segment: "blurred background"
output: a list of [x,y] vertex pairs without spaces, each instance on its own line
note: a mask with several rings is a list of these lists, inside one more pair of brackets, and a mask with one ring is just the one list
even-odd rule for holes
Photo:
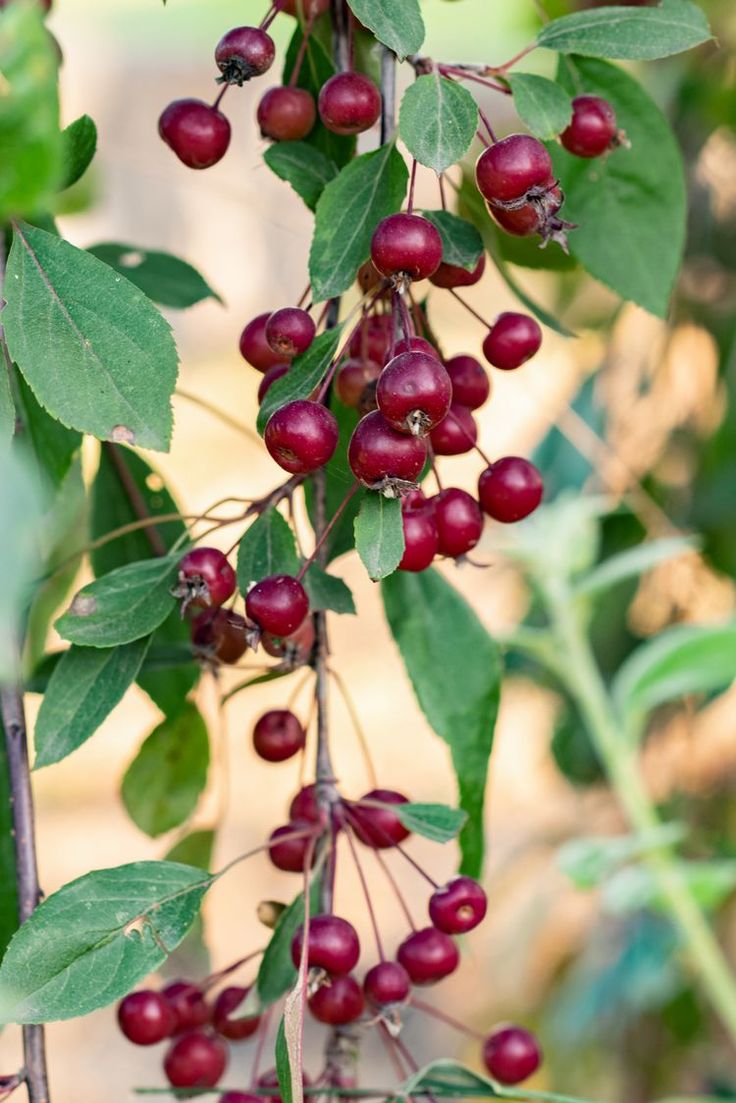
[[[732,0],[704,0],[721,45],[652,65],[639,74],[672,121],[685,152],[691,200],[688,255],[668,325],[618,300],[579,271],[519,271],[522,285],[580,335],[570,342],[546,330],[543,351],[520,373],[494,377],[494,394],[480,416],[482,446],[492,455],[537,453],[551,493],[603,490],[635,507],[609,516],[602,525],[602,555],[672,529],[702,533],[705,553],[685,556],[612,593],[594,621],[596,649],[606,672],[613,672],[636,642],[670,623],[724,616],[734,608],[736,560],[736,193],[736,7]],[[597,893],[574,889],[556,859],[561,844],[580,835],[615,834],[625,829],[584,733],[568,704],[521,666],[507,677],[489,783],[487,817],[489,920],[463,942],[463,968],[428,999],[481,1030],[502,1019],[518,1020],[539,1030],[549,1061],[533,1086],[618,1103],[697,1093],[736,1098],[736,1064],[675,953],[667,921],[646,910],[610,915]],[[63,123],[87,112],[97,121],[99,156],[59,219],[63,234],[80,247],[112,240],[174,253],[193,263],[223,298],[171,316],[181,357],[180,389],[253,425],[259,376],[240,359],[236,343],[243,324],[258,313],[297,301],[304,287],[312,218],[294,194],[264,166],[254,117],[261,86],[247,86],[227,101],[234,139],[228,157],[205,174],[187,171],[157,138],[156,119],[167,102],[180,96],[212,96],[213,45],[231,25],[260,21],[264,4],[249,0],[120,0],[57,0],[50,24],[63,49]],[[131,824],[118,797],[119,778],[159,716],[146,695],[134,688],[93,739],[63,763],[35,776],[42,883],[47,893],[89,870],[166,853]],[[421,801],[454,801],[449,754],[421,716],[383,619],[380,598],[353,555],[336,564],[357,597],[359,619],[332,617],[333,664],[350,686],[382,783]],[[730,692],[697,711],[673,706],[660,716],[647,744],[644,766],[658,799],[689,826],[695,852],[736,858],[736,693]],[[232,700],[223,723],[207,679],[198,695],[218,754],[199,825],[223,817],[214,866],[259,842],[286,814],[299,766],[269,767],[249,747],[252,724],[264,709],[284,704],[295,680],[252,689]],[[225,495],[258,497],[279,481],[279,471],[259,445],[181,395],[175,399],[176,429],[171,454],[150,456],[186,513],[199,513]],[[121,1038],[110,1009],[48,1029],[53,1096],[62,1103],[130,1099],[135,1086],[163,1086],[159,1052],[134,1049]],[[424,0],[428,55],[450,60],[502,62],[530,41],[542,6],[529,0]],[[206,939],[214,969],[263,944],[268,934],[255,917],[259,900],[291,900],[298,886],[260,857],[237,869],[212,892],[205,909]],[[526,612],[524,583],[488,543],[477,556],[492,569],[444,567],[494,635],[508,631]],[[454,1055],[478,1066],[477,1046],[428,1018],[409,1017],[405,1039],[419,1061]],[[430,297],[431,319],[447,354],[478,352],[483,329],[441,292]],[[333,706],[336,770],[347,794],[357,796],[368,787],[348,714],[337,696]],[[487,317],[515,306],[513,298],[493,270],[466,297]],[[336,906],[366,935],[364,909],[350,862],[343,861]],[[456,848],[415,840],[412,850],[440,882],[456,868]],[[381,924],[390,948],[405,936],[405,921],[379,879],[374,885]],[[445,461],[446,478],[472,491],[480,465],[473,455]],[[729,894],[713,919],[736,956],[736,912]],[[235,1048],[227,1085],[245,1086],[253,1046]],[[399,866],[415,914],[424,913],[426,891],[421,879]],[[373,1080],[391,1084],[391,1070],[369,1042],[363,1058]],[[500,133],[515,125],[501,97],[487,106]],[[15,1041],[10,1030],[0,1037],[0,1069],[13,1068]],[[436,206],[435,184],[420,173],[418,205]],[[310,1024],[308,1069],[316,1070],[321,1031]],[[280,49],[288,42],[291,21],[282,16],[273,29]],[[572,10],[572,0],[549,0],[549,15]],[[307,717],[304,693],[296,706]],[[94,447],[84,460],[94,470]]]

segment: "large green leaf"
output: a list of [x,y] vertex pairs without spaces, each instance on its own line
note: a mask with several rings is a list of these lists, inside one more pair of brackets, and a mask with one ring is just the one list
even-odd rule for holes
[[264,152],[264,161],[278,177],[288,182],[296,193],[302,198],[309,209],[314,210],[325,186],[338,174],[338,167],[329,157],[318,148],[303,141],[276,142]]
[[146,861],[91,872],[68,884],[44,900],[14,936],[0,967],[0,1022],[33,1023],[53,1021],[85,1015],[122,997],[141,979],[157,968],[184,937],[213,878],[199,869],[177,863]]
[[12,936],[18,928],[18,899],[16,883],[16,864],[10,781],[4,729],[0,721],[0,960]]
[[436,227],[442,239],[442,259],[444,263],[463,268],[472,271],[477,265],[483,253],[483,241],[479,232],[474,224],[445,210],[423,211],[424,216]]
[[383,581],[383,597],[387,619],[402,656],[419,703],[433,729],[449,745],[458,782],[461,807],[469,816],[460,836],[463,872],[476,877],[482,866],[484,847],[483,813],[486,779],[500,697],[501,665],[499,649],[464,598],[436,571],[430,569],[421,573],[397,572]]
[[[293,986],[297,975],[291,956],[291,943],[297,929],[304,920],[304,894],[300,893],[295,899],[281,914],[270,941],[262,958],[257,977],[256,988],[260,1004],[265,1007],[279,999]],[[315,914],[319,905],[319,878],[314,876],[310,890],[310,914]]]
[[62,160],[63,164],[61,181],[59,187],[63,189],[70,187],[79,180],[88,168],[94,157],[97,146],[97,128],[91,117],[84,114],[66,127],[62,133]]
[[20,423],[15,440],[19,449],[27,451],[43,473],[52,488],[59,488],[68,474],[75,454],[81,446],[82,437],[79,432],[69,429],[49,415],[37,401],[32,391],[22,376],[16,372],[16,412]]
[[425,30],[418,0],[403,0],[399,3],[394,0],[349,0],[349,5],[358,20],[374,34],[378,40],[391,49],[401,59],[420,50],[425,38]]
[[303,583],[309,599],[309,603],[311,611],[327,610],[340,614],[356,614],[356,609],[354,599],[351,591],[344,581],[340,578],[330,574],[314,564],[310,564],[303,579]]
[[570,95],[557,83],[539,75],[526,73],[511,73],[508,78],[514,99],[514,106],[521,120],[533,134],[542,139],[550,139],[556,137],[568,126],[572,116],[572,101]]
[[307,350],[293,361],[289,371],[271,385],[260,407],[257,420],[258,432],[263,432],[270,416],[278,409],[290,401],[308,398],[323,379],[336,353],[342,332],[342,325],[338,325],[317,336]]
[[130,244],[114,243],[102,243],[89,247],[88,252],[125,277],[143,292],[154,302],[169,308],[184,309],[211,297],[222,303],[221,298],[210,286],[196,269],[185,261],[171,254],[149,250],[144,250]]
[[405,548],[401,502],[400,498],[387,498],[379,492],[372,492],[364,495],[359,512],[355,521],[355,547],[371,579],[377,581],[386,577],[396,570],[403,556]]
[[253,583],[273,574],[297,574],[299,562],[294,535],[289,525],[277,509],[271,508],[260,515],[251,525],[240,542],[238,551],[237,572],[239,589],[243,594],[247,593]]
[[705,14],[700,6],[687,0],[663,0],[657,7],[637,7],[612,6],[567,15],[546,24],[537,37],[538,45],[564,54],[578,54],[591,57],[630,60],[649,60],[673,55],[692,48],[710,39],[711,35]]
[[177,558],[163,557],[125,566],[86,586],[77,593],[69,609],[55,624],[61,636],[71,642],[94,647],[113,647],[150,634],[165,620],[175,605],[170,591],[176,579]]
[[399,117],[399,135],[415,160],[440,174],[463,158],[471,146],[478,124],[478,108],[473,96],[462,86],[442,76],[436,70],[431,74],[421,76],[407,89],[402,100]]
[[146,296],[107,265],[52,234],[24,223],[16,226],[8,262],[3,319],[9,351],[42,405],[63,424],[99,437],[166,451],[173,426],[170,400],[177,377],[178,358],[170,327]]

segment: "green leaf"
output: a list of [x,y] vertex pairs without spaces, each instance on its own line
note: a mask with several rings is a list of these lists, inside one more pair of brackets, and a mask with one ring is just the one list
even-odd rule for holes
[[178,559],[163,557],[125,566],[86,586],[77,593],[69,609],[56,623],[57,630],[62,637],[74,643],[103,648],[127,643],[152,633],[166,618],[175,604],[170,592],[175,581]]
[[37,401],[32,391],[22,376],[16,372],[16,393],[17,415],[22,425],[16,437],[16,444],[21,451],[27,451],[48,478],[51,487],[59,489],[69,471],[74,457],[82,442],[82,435],[78,432],[67,428],[48,414]]
[[286,1038],[285,1018],[282,1014],[278,1028],[274,1051],[278,1083],[282,1103],[293,1103],[292,1078],[292,1072],[288,1046]]
[[606,590],[625,580],[642,575],[661,563],[698,549],[700,542],[698,537],[678,536],[651,540],[635,546],[607,559],[593,570],[578,581],[575,587],[575,594],[588,597]]
[[424,42],[425,30],[418,0],[402,0],[401,4],[393,0],[349,0],[349,5],[358,20],[373,33],[379,41],[390,48],[401,60],[410,54],[418,52]]
[[294,535],[289,525],[275,507],[263,512],[251,525],[240,542],[238,552],[237,569],[238,585],[241,592],[246,594],[253,583],[273,574],[296,574],[299,568],[299,562]]
[[[618,124],[626,133],[631,148],[619,148],[606,157],[589,160],[577,158],[556,145],[552,150],[555,170],[565,194],[564,216],[579,226],[569,237],[571,252],[591,274],[626,299],[663,318],[667,313],[671,291],[680,266],[685,238],[686,193],[681,154],[666,118],[639,83],[618,67],[599,61],[577,59],[572,63],[561,58],[560,80],[570,91],[592,93],[607,99],[615,110]],[[572,74],[565,68],[574,63]]]
[[[391,142],[378,149],[355,158],[326,186],[317,205],[315,229],[310,254],[309,267],[314,301],[322,301],[339,295],[351,286],[360,265],[368,258],[372,235],[379,222],[400,209],[406,192],[408,172],[405,162]],[[267,399],[278,384],[269,391]]]
[[383,582],[383,598],[387,619],[400,651],[419,703],[433,729],[450,747],[460,794],[460,806],[469,816],[460,836],[463,872],[476,877],[482,868],[484,848],[483,814],[486,779],[499,703],[502,670],[499,649],[464,598],[438,573],[431,568],[421,573],[397,572]]
[[153,634],[151,647],[137,678],[140,687],[166,716],[173,717],[186,705],[187,694],[194,688],[200,677],[201,667],[193,658],[191,642],[191,626],[175,607]]
[[644,833],[614,837],[592,837],[572,839],[559,849],[557,856],[559,866],[578,889],[593,889],[603,882],[623,864],[644,855],[648,852],[659,848],[670,847],[682,841],[686,833],[682,824],[670,823],[661,825]]
[[121,647],[106,649],[71,646],[55,668],[44,696],[35,726],[34,739],[36,754],[34,769],[60,761],[90,738],[121,699],[138,674],[151,639],[145,637]]
[[156,837],[180,825],[192,814],[206,785],[209,762],[209,742],[205,723],[195,706],[190,702],[172,718],[167,718],[148,736],[124,775],[121,791],[123,802],[133,822],[148,835]]
[[9,4],[0,11],[0,72],[4,81],[0,104],[0,224],[12,216],[31,215],[49,210],[53,202],[61,166],[61,136],[59,131],[57,82],[58,54],[56,44],[45,28],[40,5]]
[[449,842],[456,837],[467,821],[467,812],[441,804],[433,803],[407,803],[399,805],[391,805],[391,809],[407,829],[439,843]]
[[64,129],[61,136],[62,140],[62,169],[60,190],[64,190],[77,182],[86,171],[95,156],[97,145],[97,128],[91,117],[85,114],[81,116]]
[[0,541],[0,653],[0,682],[10,681],[18,677],[16,652],[21,616],[28,604],[33,581],[39,572],[39,550],[42,545],[45,527],[42,514],[44,504],[35,473],[30,469],[25,456],[19,455],[15,449],[0,450],[0,529],[11,537]]
[[361,503],[360,511],[355,521],[355,547],[371,579],[377,581],[386,577],[396,570],[403,556],[405,547],[401,503],[399,498],[390,499],[378,492],[372,492],[365,495]]
[[209,298],[222,302],[221,298],[210,286],[195,268],[182,259],[167,253],[141,249],[133,245],[117,243],[102,243],[88,248],[89,253],[123,276],[143,292],[148,298],[162,306],[177,309],[185,309]]
[[10,353],[43,407],[63,424],[105,439],[120,440],[159,450],[168,449],[172,425],[170,399],[176,382],[178,359],[169,324],[138,289],[88,253],[36,227],[21,223],[15,227],[5,286],[7,304],[2,315]]
[[16,425],[16,410],[10,383],[10,375],[3,364],[3,369],[0,373],[0,448],[7,448],[12,440]]
[[175,862],[208,871],[211,865],[215,836],[214,830],[199,830],[187,834],[174,845],[166,854],[166,861]]
[[478,124],[478,108],[473,96],[463,87],[436,72],[419,77],[406,91],[402,100],[399,117],[399,134],[412,156],[420,163],[440,174],[463,158],[471,146]]
[[0,723],[0,960],[4,954],[10,940],[18,927],[18,900],[16,876],[16,866],[11,791],[5,736],[1,720]]
[[91,872],[68,884],[44,900],[14,936],[0,967],[0,1023],[37,1023],[79,1017],[111,1003],[128,993],[142,978],[159,967],[188,931],[213,878],[198,869],[169,862],[146,861]]
[[356,614],[356,609],[354,599],[351,591],[342,579],[328,573],[315,565],[311,564],[302,580],[308,595],[311,611],[328,610],[338,614]]
[[445,263],[472,271],[477,265],[484,250],[483,241],[477,228],[470,222],[444,210],[424,211],[424,217],[434,225],[440,234],[443,248],[442,258]]
[[[669,913],[668,903],[663,898],[653,873],[645,866],[639,865],[620,870],[604,887],[602,898],[603,908],[610,913],[620,915],[648,908]],[[674,868],[687,886],[688,892],[703,911],[713,911],[724,903],[736,888],[736,862],[732,859],[705,861],[678,861]]]
[[587,1103],[584,1099],[528,1089],[521,1092],[518,1087],[507,1089],[497,1086],[487,1078],[450,1059],[438,1059],[418,1070],[399,1087],[389,1103],[398,1103],[412,1095],[432,1095],[437,1097],[466,1098],[497,1098],[513,1100],[523,1099],[529,1103]]
[[264,153],[264,161],[278,177],[288,182],[296,193],[302,198],[309,209],[314,211],[325,186],[337,176],[338,166],[319,149],[302,141],[275,142]]
[[686,0],[663,0],[657,7],[634,8],[619,6],[606,7],[567,15],[546,24],[537,37],[537,45],[565,54],[578,54],[589,57],[628,60],[651,60],[683,52],[709,40],[711,35],[705,14],[699,6]]
[[[309,36],[295,85],[309,92],[316,102],[323,86],[336,72],[330,49],[318,36],[319,23]],[[356,146],[356,137],[337,135],[325,127],[318,115],[315,125],[303,141],[321,152],[339,168],[352,160]],[[283,83],[289,84],[296,62],[302,51],[303,33],[301,25],[297,25],[290,41],[284,62]]]
[[510,73],[508,79],[514,99],[514,106],[521,120],[532,133],[541,139],[551,139],[560,134],[570,123],[572,115],[572,101],[570,96],[559,84],[544,77],[527,73]]
[[[256,982],[256,987],[261,1006],[266,1007],[282,997],[294,984],[297,974],[291,958],[291,944],[293,937],[304,918],[304,895],[300,893],[281,915],[261,961]],[[310,889],[310,914],[315,914],[319,905],[319,878],[313,877]]]
[[307,350],[293,361],[290,370],[270,387],[261,405],[257,420],[258,431],[262,433],[270,417],[275,411],[288,402],[298,399],[306,399],[323,379],[335,355],[342,333],[343,325],[337,325],[318,335]]
[[[344,406],[333,393],[330,398],[330,407],[338,422],[339,438],[335,453],[318,477],[325,477],[326,517],[333,517],[355,480],[347,459],[349,441],[358,420],[357,410]],[[328,537],[324,546],[327,563],[354,549],[354,523],[359,511],[362,500],[366,492],[361,489],[351,498]],[[305,496],[310,519],[314,528],[316,521],[314,507],[314,475],[305,482]]]

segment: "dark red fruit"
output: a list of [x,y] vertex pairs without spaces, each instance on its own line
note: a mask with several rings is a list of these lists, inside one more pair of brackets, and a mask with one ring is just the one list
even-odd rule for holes
[[266,326],[271,313],[264,313],[255,318],[245,326],[240,338],[240,351],[242,356],[251,366],[264,373],[270,368],[283,363],[283,357],[279,356],[270,346],[266,338]]
[[457,876],[450,880],[447,884],[436,889],[429,900],[429,915],[434,926],[448,934],[459,934],[468,932],[478,926],[485,917],[487,909],[487,897],[481,885],[471,877]]
[[174,101],[164,110],[159,119],[159,135],[184,164],[191,168],[202,169],[210,167],[222,159],[228,148],[231,136],[229,120],[216,108],[200,100],[191,98]]
[[470,409],[454,401],[450,407],[447,417],[434,428],[430,435],[430,442],[435,455],[459,455],[471,451],[477,440],[477,426]]
[[313,98],[308,91],[295,87],[282,86],[271,89],[265,93],[258,106],[257,113],[257,121],[263,137],[278,141],[301,140],[309,134],[316,121],[316,106]]
[[447,488],[436,495],[434,513],[438,534],[438,546],[439,554],[454,558],[465,554],[477,545],[483,530],[483,516],[477,501],[465,491],[459,488]]
[[278,0],[278,5],[281,11],[285,12],[293,16],[301,18],[310,18],[314,19],[325,13],[330,8],[330,0]]
[[405,549],[399,566],[400,570],[415,572],[423,571],[430,566],[438,552],[439,542],[437,526],[432,508],[402,508],[402,515]]
[[134,1044],[144,1046],[156,1044],[173,1034],[176,1024],[176,1017],[169,1002],[161,993],[151,990],[140,990],[125,997],[118,1006],[117,1015],[120,1030],[127,1039]]
[[573,113],[571,123],[560,136],[561,144],[571,153],[582,158],[595,158],[615,148],[620,140],[614,109],[605,99],[592,95],[582,95],[573,99]]
[[439,360],[439,355],[436,348],[425,338],[417,336],[413,336],[409,338],[404,338],[397,342],[393,351],[394,357],[409,352],[422,353]]
[[462,267],[442,262],[436,271],[430,278],[431,284],[444,289],[454,289],[460,287],[468,287],[477,284],[481,279],[484,273],[486,264],[485,254],[482,254],[477,264],[471,271]]
[[542,1052],[538,1042],[534,1035],[523,1028],[509,1024],[505,1024],[494,1029],[484,1041],[482,1054],[484,1063],[491,1076],[501,1084],[510,1085],[518,1084],[531,1076],[540,1066],[542,1059]]
[[493,366],[503,370],[514,370],[532,358],[540,349],[542,342],[542,330],[535,319],[527,315],[514,312],[505,312],[500,315],[488,333],[483,343],[483,351],[486,358]]
[[564,220],[558,214],[563,202],[562,191],[552,179],[547,187],[532,194],[530,201],[525,199],[507,208],[499,205],[487,204],[488,211],[505,231],[515,236],[525,237],[537,234],[541,236],[544,245],[549,241],[556,241],[567,252],[567,231],[575,228],[575,224]]
[[311,845],[310,837],[306,835],[295,838],[285,838],[303,831],[314,831],[314,824],[301,820],[292,820],[291,822],[275,829],[269,837],[269,856],[274,866],[283,871],[298,873],[303,872]]
[[380,1008],[406,1001],[409,995],[411,986],[410,978],[404,967],[397,962],[391,961],[382,961],[369,970],[365,977],[363,986],[366,999],[369,1004],[375,1008]]
[[272,349],[284,359],[292,359],[306,351],[313,341],[316,331],[315,323],[308,312],[300,308],[287,307],[275,311],[269,318],[265,328],[266,339]]
[[317,802],[316,784],[310,784],[300,789],[292,800],[289,811],[290,819],[295,820],[303,820],[311,823],[318,824],[322,822],[322,815]]
[[265,652],[273,657],[282,659],[287,665],[294,667],[302,665],[309,661],[315,643],[315,632],[312,618],[307,618],[296,632],[286,637],[264,632],[261,638],[261,644]]
[[[321,914],[313,917],[309,925],[308,966],[312,968],[320,968],[334,976],[349,973],[357,964],[360,954],[360,943],[357,933],[351,924],[341,917],[331,914]],[[291,947],[292,960],[296,968],[300,967],[303,935],[303,927],[299,926],[292,940]]]
[[215,61],[222,74],[222,82],[241,85],[253,77],[264,74],[271,66],[275,57],[275,46],[271,37],[262,29],[250,26],[242,26],[228,31],[220,40],[215,51]]
[[459,953],[453,940],[445,933],[433,927],[429,927],[414,932],[406,938],[399,947],[397,957],[409,976],[412,983],[418,985],[431,984],[451,974],[459,965]]
[[315,471],[326,464],[334,453],[339,439],[338,423],[333,413],[324,404],[304,399],[299,399],[288,403],[275,411],[268,421],[264,435],[265,444],[272,458],[285,470],[295,474],[302,474]]
[[275,382],[289,371],[290,364],[275,364],[265,372],[259,386],[257,393],[257,399],[260,406],[271,387]]
[[520,457],[503,457],[482,472],[479,479],[479,498],[482,509],[496,521],[507,523],[519,521],[531,514],[540,504],[543,493],[543,483],[540,471],[529,461]]
[[296,631],[304,621],[309,611],[309,602],[303,587],[297,579],[287,575],[274,575],[263,579],[250,589],[246,598],[246,611],[249,618],[257,623],[262,630],[276,635],[287,636]]
[[350,341],[349,350],[351,356],[372,360],[382,365],[390,349],[394,327],[392,315],[386,314],[381,315],[371,315],[364,319]]
[[397,279],[407,278],[416,281],[430,277],[438,268],[442,258],[442,241],[439,233],[432,223],[420,216],[406,213],[399,213],[383,219],[374,232],[371,245],[371,258],[378,271],[388,278]]
[[329,982],[320,986],[308,1000],[309,1009],[314,1018],[323,1023],[335,1026],[345,1025],[359,1019],[364,1009],[364,998],[362,989],[353,976],[340,975],[332,977]]
[[[359,803],[351,805],[351,822],[358,838],[366,845],[375,849],[383,849],[392,847],[404,841],[411,833],[402,823],[396,814],[388,808],[373,806],[373,802],[392,805],[407,803],[407,798],[398,792],[385,789],[376,789],[367,793],[361,798]],[[361,802],[370,802],[367,806]]]
[[321,88],[318,99],[318,110],[323,123],[328,130],[341,135],[352,135],[364,132],[372,127],[380,116],[382,100],[380,92],[375,85],[368,77],[356,72],[345,72],[334,75]]
[[420,352],[404,352],[390,360],[378,379],[376,394],[377,405],[386,420],[394,429],[417,436],[425,435],[447,415],[452,397],[452,386],[449,376],[441,362],[435,356]]
[[258,1015],[247,1017],[232,1018],[231,1014],[245,1001],[249,991],[248,987],[231,986],[222,990],[215,1001],[212,1018],[214,1029],[222,1036],[230,1040],[238,1041],[246,1039],[254,1034],[258,1029],[261,1021]]
[[285,709],[267,711],[256,723],[253,733],[253,741],[256,752],[263,759],[270,762],[279,762],[287,760],[304,748],[306,741],[306,734],[300,722],[293,712]]
[[228,1062],[228,1050],[224,1043],[218,1039],[200,1031],[195,1031],[176,1040],[167,1053],[164,1060],[164,1072],[170,1084],[177,1088],[210,1088],[216,1085],[224,1073]]
[[381,370],[380,366],[372,360],[357,358],[350,358],[341,366],[335,380],[335,390],[338,397],[346,406],[356,408],[368,384],[377,380]]
[[419,476],[426,460],[427,448],[425,439],[396,431],[388,423],[380,412],[374,411],[363,417],[354,430],[349,445],[348,454],[349,464],[355,477],[370,488],[391,489],[391,484],[406,482],[413,483]]
[[177,981],[169,984],[162,990],[162,994],[171,1009],[174,1016],[174,1023],[173,1034],[180,1034],[197,1028],[207,1023],[210,1017],[210,1009],[199,986],[185,981]]
[[545,190],[553,181],[554,174],[551,158],[545,146],[533,136],[514,133],[484,150],[476,165],[476,181],[481,194],[491,203],[510,203],[535,190]]
[[192,641],[195,648],[209,658],[215,658],[226,664],[233,664],[241,658],[247,648],[246,623],[243,617],[235,611],[212,607],[204,610],[192,624]]
[[446,361],[445,366],[452,383],[453,391],[453,402],[461,405],[470,410],[478,409],[485,403],[490,393],[490,380],[487,372],[476,358],[469,355],[458,355]]
[[207,547],[193,548],[184,555],[179,565],[176,595],[183,598],[187,606],[202,608],[209,606],[219,606],[229,599],[235,591],[237,582],[236,574],[223,552],[218,549]]

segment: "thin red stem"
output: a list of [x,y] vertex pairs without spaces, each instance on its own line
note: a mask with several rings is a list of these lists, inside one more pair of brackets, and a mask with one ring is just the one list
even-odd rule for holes
[[305,561],[302,565],[296,577],[297,581],[301,581],[309,568],[316,559],[330,534],[349,502],[357,492],[359,488],[359,484],[355,482],[345,497],[335,511],[330,521],[325,527],[321,533],[312,553]]
[[345,836],[354,861],[365,899],[376,943],[378,954],[381,962],[385,961],[385,955],[379,929],[366,878],[353,838],[353,832],[350,824],[345,824]]
[[478,1040],[482,1040],[486,1037],[481,1032],[477,1031],[449,1015],[440,1011],[431,1005],[417,999],[412,996],[410,1000],[411,1005],[421,1012],[433,1017],[458,1031]]
[[488,466],[491,466],[491,461],[482,449],[467,431],[456,416],[449,410],[448,415],[459,428],[462,434],[471,443],[473,448],[481,457]]
[[213,104],[213,109],[218,109],[221,102],[224,97],[230,86],[229,83],[225,83],[216,98]]
[[478,105],[478,113],[489,135],[491,142],[495,143],[497,140],[494,130],[485,112]]
[[438,174],[438,179],[441,202],[442,209],[447,211],[447,201],[444,177],[444,173]]
[[412,214],[414,205],[414,198],[417,170],[417,162],[416,158],[413,158],[411,172],[408,197],[407,206],[407,213]]
[[476,74],[455,66],[446,66],[444,65],[439,67],[443,75],[450,74],[457,76],[461,79],[471,81],[493,90],[507,95],[511,94],[510,89],[505,86],[498,84]]
[[473,316],[485,327],[489,329],[491,328],[490,323],[469,304],[458,294],[456,290],[450,289],[451,295]]
[[405,899],[390,869],[384,859],[379,850],[375,849],[373,852],[378,863],[390,884],[399,904],[412,931],[417,930]]
[[201,986],[205,991],[214,986],[249,962],[260,956],[265,952],[265,947],[253,952],[246,956],[241,958],[229,966],[212,974],[202,982]]
[[295,87],[300,74],[313,24],[313,16],[310,12],[303,29],[303,35],[295,61],[293,70],[290,77],[288,86],[291,88]]

